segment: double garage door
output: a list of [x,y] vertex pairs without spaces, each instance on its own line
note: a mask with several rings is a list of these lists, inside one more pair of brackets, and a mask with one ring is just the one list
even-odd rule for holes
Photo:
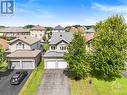
[[45,64],[45,69],[63,69],[67,68],[67,62],[63,60],[53,60],[49,61],[46,61]]
[[22,62],[18,61],[12,61],[10,62],[11,64],[11,69],[34,69],[34,62],[32,61],[20,61]]

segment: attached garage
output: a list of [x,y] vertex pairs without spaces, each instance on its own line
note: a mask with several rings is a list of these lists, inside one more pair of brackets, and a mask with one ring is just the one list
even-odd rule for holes
[[67,62],[62,59],[47,59],[45,63],[45,69],[63,69],[67,68]]
[[33,50],[35,51],[29,50],[24,51],[26,50],[22,51],[17,51],[12,53],[8,55],[7,54],[8,61],[8,65],[9,67],[7,68],[12,69],[34,69],[40,61],[41,57],[41,51],[39,50]]
[[10,61],[11,66],[9,67],[12,69],[34,69],[35,68],[34,61],[25,61],[21,60],[19,61]]
[[22,69],[34,69],[35,68],[34,61],[22,61],[21,65],[22,63]]
[[17,69],[21,69],[20,65],[20,61],[10,61],[11,67],[11,69],[15,69],[13,68]]

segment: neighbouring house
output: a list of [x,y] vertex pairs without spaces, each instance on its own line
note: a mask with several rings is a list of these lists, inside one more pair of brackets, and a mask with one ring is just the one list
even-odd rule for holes
[[0,28],[0,36],[12,37],[16,37],[18,35],[30,35],[30,33],[29,29],[25,29],[21,27],[8,27],[6,28]]
[[73,38],[73,34],[75,33],[71,32],[53,32],[52,35],[51,39],[49,41],[50,48],[49,49],[45,54],[44,57],[44,68],[47,69],[63,69],[67,68],[67,64],[68,65],[66,61],[65,61],[63,57],[64,57],[64,53],[67,52],[67,46],[71,41]]
[[59,26],[54,27],[52,31],[53,32],[65,32],[65,30],[62,26],[58,25]]
[[36,27],[31,28],[30,33],[31,36],[39,39],[42,40],[43,36],[44,36],[46,31],[45,27],[38,25],[34,26]]
[[4,39],[1,39],[0,37],[0,49],[1,47],[4,51],[8,49],[8,41]]
[[7,55],[8,63],[8,68],[11,69],[34,69],[37,65],[39,62],[41,58],[40,41],[41,43],[40,39],[35,38],[30,36],[20,36],[8,42],[9,46],[9,50],[7,50],[11,53]]
[[85,31],[85,38],[87,43],[86,48],[88,51],[92,50],[92,45],[91,44],[92,38],[93,40],[95,36],[95,32],[96,32],[94,28],[91,28]]
[[87,29],[81,26],[76,28],[77,27],[72,26],[69,31],[70,32],[79,32],[83,34],[84,34],[86,30]]

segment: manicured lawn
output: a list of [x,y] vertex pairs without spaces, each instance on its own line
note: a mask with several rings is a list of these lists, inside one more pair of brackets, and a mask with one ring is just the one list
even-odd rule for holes
[[43,46],[43,48],[47,51],[49,48],[49,44],[47,43],[46,42]]
[[7,66],[8,65],[6,61],[2,63],[0,63],[0,68],[3,68]]
[[111,82],[107,82],[100,80],[98,80],[94,78],[92,78],[92,84],[89,84],[89,79],[91,78],[87,78],[86,80],[77,81],[73,80],[71,80],[71,95],[127,95],[127,79],[124,77],[120,78],[122,79],[116,79],[116,80]]
[[43,59],[42,61],[36,69],[34,69],[34,70],[25,84],[19,94],[20,95],[35,95],[39,85],[40,84],[44,69],[43,68]]

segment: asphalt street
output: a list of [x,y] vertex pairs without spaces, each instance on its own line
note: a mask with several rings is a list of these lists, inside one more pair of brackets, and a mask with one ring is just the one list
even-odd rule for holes
[[5,73],[4,72],[5,76],[0,77],[0,95],[18,95],[18,94],[25,83],[31,73],[32,70],[28,70],[28,74],[26,78],[23,80],[21,84],[17,85],[12,85],[10,84],[10,80],[13,74],[15,74],[16,71],[9,71]]

